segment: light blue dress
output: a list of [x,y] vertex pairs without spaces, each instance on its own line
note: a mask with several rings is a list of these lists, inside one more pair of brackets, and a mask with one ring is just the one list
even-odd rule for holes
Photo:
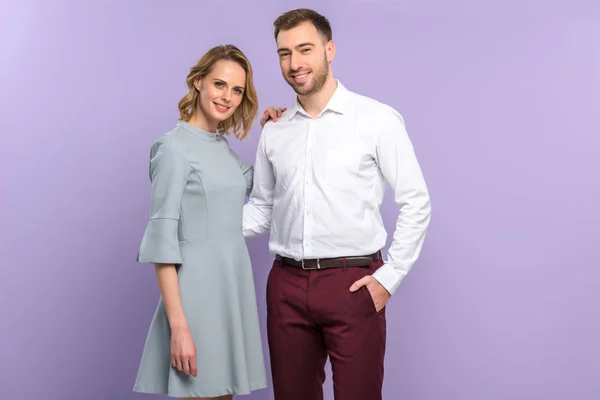
[[162,297],[155,312],[146,340],[134,388],[136,392],[164,394],[174,397],[215,397],[227,394],[247,394],[254,390],[267,387],[267,383],[251,263],[242,231],[242,212],[245,199],[252,187],[253,168],[245,164],[229,147],[228,143],[221,135],[199,129],[180,120],[174,129],[152,143],[150,158],[150,176],[152,184],[151,209],[150,219],[143,237],[138,258],[139,262],[179,264],[178,273],[183,309],[197,349],[197,377],[188,376],[171,366],[170,347],[170,330]]

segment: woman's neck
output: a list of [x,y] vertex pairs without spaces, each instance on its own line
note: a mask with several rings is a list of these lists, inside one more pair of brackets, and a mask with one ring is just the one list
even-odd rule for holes
[[209,122],[204,113],[198,109],[192,116],[189,121],[190,124],[196,127],[209,132],[217,132],[218,122]]

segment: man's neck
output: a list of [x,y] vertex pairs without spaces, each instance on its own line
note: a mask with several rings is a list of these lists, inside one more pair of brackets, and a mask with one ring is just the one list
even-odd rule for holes
[[299,95],[298,99],[300,103],[306,112],[313,118],[320,114],[327,104],[333,95],[337,87],[337,81],[333,77],[331,73],[322,89],[318,92],[307,96],[303,96]]

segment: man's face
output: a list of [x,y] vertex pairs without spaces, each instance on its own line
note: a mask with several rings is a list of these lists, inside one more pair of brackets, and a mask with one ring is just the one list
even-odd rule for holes
[[334,54],[333,42],[324,43],[325,39],[310,22],[305,22],[290,30],[278,32],[277,44],[281,70],[284,78],[297,94],[306,96],[319,92],[324,85],[329,74],[329,64]]

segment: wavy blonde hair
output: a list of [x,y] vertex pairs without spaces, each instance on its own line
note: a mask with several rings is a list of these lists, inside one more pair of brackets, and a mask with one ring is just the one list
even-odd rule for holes
[[243,140],[251,129],[254,120],[258,112],[258,102],[257,93],[253,81],[253,72],[251,64],[243,52],[233,45],[221,45],[213,48],[206,52],[198,62],[191,68],[186,80],[188,88],[188,93],[180,100],[178,104],[181,120],[188,122],[197,110],[199,93],[194,84],[195,81],[203,78],[210,73],[215,63],[221,60],[230,60],[238,63],[246,71],[246,80],[241,103],[233,114],[228,118],[218,124],[217,131],[221,134],[234,134],[238,139]]

